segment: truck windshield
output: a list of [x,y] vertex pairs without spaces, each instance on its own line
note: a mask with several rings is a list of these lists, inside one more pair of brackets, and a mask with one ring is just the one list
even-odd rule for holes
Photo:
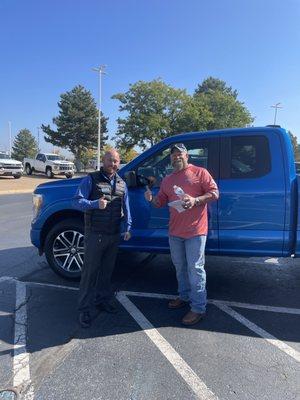
[[1,154],[0,152],[0,159],[10,159],[10,156],[6,154],[1,153],[3,154]]
[[63,158],[57,155],[47,155],[47,159],[52,161],[55,160],[63,160]]

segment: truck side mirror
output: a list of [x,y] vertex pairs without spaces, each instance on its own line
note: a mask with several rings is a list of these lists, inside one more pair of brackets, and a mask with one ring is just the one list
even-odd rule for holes
[[135,171],[129,171],[124,174],[125,181],[127,185],[128,188],[137,187],[137,180]]

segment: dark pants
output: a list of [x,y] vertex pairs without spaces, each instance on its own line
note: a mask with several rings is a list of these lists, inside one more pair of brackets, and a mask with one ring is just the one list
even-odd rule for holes
[[85,242],[84,263],[81,276],[79,295],[78,306],[78,311],[88,311],[92,305],[107,301],[112,297],[111,284],[111,278],[115,264],[120,236],[119,234],[111,235],[100,234],[96,232],[85,232]]

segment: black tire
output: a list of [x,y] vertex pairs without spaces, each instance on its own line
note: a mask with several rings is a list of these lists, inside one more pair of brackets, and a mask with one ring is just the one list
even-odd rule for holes
[[21,178],[22,175],[20,174],[16,175],[13,175],[14,178],[17,179]]
[[[68,280],[76,281],[80,280],[82,264],[83,264],[83,253],[84,227],[80,219],[70,218],[56,224],[49,232],[46,237],[44,249],[47,261],[54,272]],[[71,246],[72,240],[76,232],[75,246]]]
[[48,178],[53,178],[54,175],[53,175],[51,167],[47,167],[45,172]]
[[71,174],[67,174],[65,175],[67,179],[70,179],[75,175]]
[[25,169],[25,171],[27,175],[31,175],[32,173],[32,167],[31,169],[30,164],[26,164]]

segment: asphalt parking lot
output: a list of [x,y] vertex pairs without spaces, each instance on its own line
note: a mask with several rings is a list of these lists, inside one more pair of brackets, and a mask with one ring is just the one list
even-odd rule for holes
[[[24,399],[80,399],[131,400],[154,399],[265,399],[300,399],[300,262],[296,260],[251,258],[207,257],[207,270],[209,303],[207,318],[192,328],[183,327],[179,322],[186,310],[167,310],[167,300],[176,294],[175,274],[168,256],[150,257],[146,254],[133,256],[123,255],[119,257],[113,281],[117,294],[119,312],[115,315],[95,312],[92,328],[86,330],[79,328],[76,319],[77,285],[63,280],[52,273],[44,259],[37,256],[27,237],[30,218],[30,195],[3,196],[0,202],[0,235],[5,238],[0,245],[0,389],[16,388]],[[18,235],[13,234],[18,226]]]

